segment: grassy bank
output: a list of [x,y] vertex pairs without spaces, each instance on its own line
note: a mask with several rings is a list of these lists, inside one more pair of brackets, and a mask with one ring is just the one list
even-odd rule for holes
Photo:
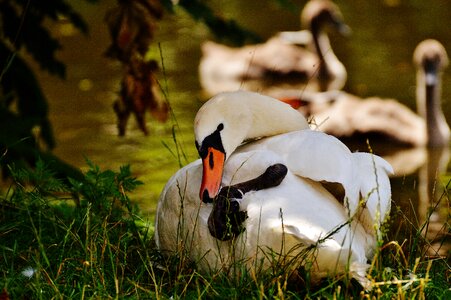
[[[3,192],[0,204],[0,291],[4,290],[0,299],[65,299],[98,299],[117,298],[148,299],[210,299],[315,299],[320,298],[343,299],[355,298],[360,299],[451,299],[450,283],[451,271],[448,263],[444,258],[427,256],[425,250],[426,242],[417,228],[412,228],[412,233],[407,242],[393,240],[383,242],[371,265],[370,274],[373,285],[372,291],[363,291],[357,283],[344,277],[324,280],[319,286],[311,286],[308,282],[308,274],[286,274],[277,270],[258,275],[245,273],[241,276],[231,278],[221,274],[205,275],[197,272],[195,267],[182,253],[164,258],[155,248],[153,242],[153,224],[141,216],[139,210],[130,201],[134,188],[141,184],[137,179],[133,178],[128,167],[123,167],[117,172],[109,170],[104,171],[91,164],[82,181],[63,181],[55,179],[52,172],[41,162],[35,171],[12,170],[14,178],[10,188]],[[450,202],[449,195],[445,193],[441,201]]]

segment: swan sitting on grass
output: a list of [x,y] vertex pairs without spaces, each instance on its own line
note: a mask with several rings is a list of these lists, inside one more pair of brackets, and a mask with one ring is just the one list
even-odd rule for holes
[[[195,118],[195,129],[196,145],[201,158],[179,170],[167,183],[160,197],[156,214],[155,237],[158,249],[171,253],[185,253],[204,273],[229,272],[242,266],[252,272],[268,270],[275,262],[291,271],[304,267],[310,270],[313,282],[324,277],[348,273],[366,287],[370,286],[366,277],[367,263],[373,256],[377,240],[381,238],[381,225],[390,210],[391,191],[388,174],[392,172],[391,166],[380,157],[367,153],[353,153],[336,138],[321,132],[310,130],[306,121],[296,110],[278,100],[252,92],[237,91],[219,94],[204,104]],[[219,239],[211,234],[211,214],[225,186],[234,185],[257,178],[273,165],[285,165],[287,174],[276,177],[276,183],[272,186],[241,191],[232,195],[229,204],[242,213],[239,222],[243,229],[234,232],[230,239]],[[322,182],[339,183],[344,191],[344,197],[337,198],[323,186]]]

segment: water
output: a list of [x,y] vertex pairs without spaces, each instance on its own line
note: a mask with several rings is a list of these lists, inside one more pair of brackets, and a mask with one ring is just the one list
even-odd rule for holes
[[[50,116],[58,143],[55,154],[72,164],[86,170],[85,156],[101,167],[116,169],[121,165],[130,164],[133,172],[145,185],[131,196],[141,207],[144,212],[152,216],[155,211],[158,196],[168,178],[180,167],[179,160],[169,149],[176,153],[173,130],[183,150],[180,162],[184,164],[197,158],[193,141],[192,124],[195,113],[206,99],[200,88],[197,71],[201,42],[212,38],[205,26],[195,22],[182,10],[178,10],[176,15],[166,14],[157,32],[151,55],[164,65],[164,71],[159,74],[160,82],[167,92],[175,117],[165,124],[159,124],[148,116],[149,136],[143,136],[131,118],[126,138],[117,137],[115,114],[111,106],[116,97],[122,72],[120,65],[101,56],[110,41],[103,20],[105,9],[114,5],[115,1],[109,0],[97,5],[91,5],[81,2],[76,5],[90,25],[91,32],[89,38],[73,32],[67,24],[61,23],[53,28],[55,33],[60,36],[64,48],[59,57],[67,64],[67,80],[63,81],[42,73],[39,77],[50,103]],[[418,42],[426,38],[435,38],[441,41],[451,55],[451,3],[447,0],[435,1],[407,0],[345,1],[336,1],[353,33],[349,38],[332,37],[332,45],[337,56],[347,68],[348,78],[345,90],[363,97],[370,96],[393,97],[415,110],[415,71],[411,62],[413,50]],[[299,13],[278,8],[274,1],[262,1],[243,1],[212,1],[217,12],[226,17],[232,17],[246,27],[266,38],[280,30],[299,30]],[[430,154],[420,151],[411,156],[403,152],[401,166],[410,168],[412,172],[393,179],[393,202],[402,209],[393,211],[395,219],[405,214],[404,222],[420,223],[429,205],[423,196],[419,197],[418,186],[424,186],[424,181],[417,170],[427,170],[423,160]],[[444,73],[443,92],[443,109],[450,125],[451,118],[451,68]],[[442,174],[451,174],[449,164],[445,161],[441,166]],[[439,174],[438,190],[447,179]],[[447,213],[447,207],[442,207],[440,221]],[[296,1],[301,8],[306,1]],[[382,153],[388,149],[376,149]]]

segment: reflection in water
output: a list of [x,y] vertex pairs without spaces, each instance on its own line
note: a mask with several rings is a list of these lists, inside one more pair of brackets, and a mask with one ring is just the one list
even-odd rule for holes
[[369,145],[366,141],[346,140],[344,141],[352,151],[373,151],[388,161],[393,167],[394,173],[391,177],[393,193],[392,198],[394,208],[393,213],[394,218],[392,226],[394,230],[389,235],[393,238],[399,240],[408,239],[410,244],[415,242],[411,239],[417,238],[417,232],[421,233],[421,241],[425,246],[424,250],[427,255],[435,257],[449,256],[451,250],[450,201],[448,189],[450,183],[445,175],[450,173],[447,169],[450,159],[451,147],[417,147],[413,148],[397,147],[390,148],[381,142]]
[[411,174],[415,174],[420,168],[426,164],[427,156],[427,150],[423,147],[417,147],[411,148],[402,149],[382,155],[392,166],[394,170],[394,177],[399,177],[406,176]]
[[[451,147],[425,147],[405,148],[395,147],[391,149],[379,143],[370,146],[362,141],[359,143],[354,140],[345,141],[353,151],[366,151],[368,147],[388,161],[393,167],[394,173],[391,177],[393,192],[392,199],[394,206],[398,206],[398,211],[392,214],[397,215],[392,223],[395,229],[392,238],[400,240],[413,238],[419,231],[423,238],[421,242],[425,244],[426,255],[437,257],[448,256],[451,249],[450,202],[449,194],[446,188],[449,183],[444,180],[450,160]],[[400,224],[407,228],[399,228]]]
[[449,160],[450,151],[448,147],[441,147],[428,149],[427,154],[427,159],[425,163],[420,169],[418,173],[419,180],[418,193],[418,219],[420,228],[422,228],[421,232],[429,245],[426,249],[428,255],[435,256],[445,256],[451,248],[450,228],[449,219],[449,200],[447,195],[444,191],[444,186],[439,177],[445,173]]

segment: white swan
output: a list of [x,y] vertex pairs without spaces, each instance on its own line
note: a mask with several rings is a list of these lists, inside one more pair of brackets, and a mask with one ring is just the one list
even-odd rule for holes
[[[306,121],[299,113],[288,105],[270,97],[251,92],[238,91],[219,94],[204,104],[195,118],[195,135],[200,159],[179,170],[167,183],[160,197],[156,214],[155,237],[157,246],[164,251],[185,251],[201,270],[208,272],[229,271],[238,262],[255,271],[270,268],[272,254],[280,264],[285,257],[285,266],[293,269],[310,264],[312,280],[347,272],[367,287],[366,272],[367,260],[371,258],[381,223],[390,210],[391,189],[387,173],[391,172],[391,166],[378,156],[365,153],[351,153],[348,148],[337,139],[321,132],[310,130]],[[240,203],[241,210],[247,211],[248,218],[243,222],[246,230],[231,241],[220,241],[212,237],[206,223],[212,210],[212,204],[202,202],[210,202],[222,186],[243,182],[262,174],[267,167],[276,163],[281,163],[288,167],[288,173],[279,186],[273,188],[245,193]],[[321,185],[320,181],[339,182],[343,187],[347,198],[343,205]],[[360,195],[366,198],[366,205],[359,206]],[[261,139],[241,145],[244,141],[257,138]],[[356,211],[356,216],[349,222]]]
[[373,97],[363,99],[345,92],[337,92],[332,103],[326,103],[322,96],[316,104],[314,100],[310,100],[305,107],[299,108],[304,115],[312,115],[319,130],[341,138],[355,137],[359,135],[366,137],[371,134],[375,134],[370,141],[383,137],[385,142],[389,139],[395,142],[412,146],[443,146],[449,144],[450,130],[441,108],[441,74],[448,63],[448,57],[445,49],[438,41],[429,39],[419,43],[414,52],[414,63],[417,69],[417,114],[404,105],[393,99],[384,99]]
[[239,48],[234,48],[208,41],[202,45],[202,55],[199,66],[199,75],[201,86],[210,96],[225,91],[234,91],[239,89],[257,91],[264,93],[267,88],[277,86],[284,88],[290,87],[299,89],[320,90],[340,89],[345,85],[347,75],[346,69],[333,53],[328,36],[324,30],[328,27],[333,27],[345,35],[350,29],[345,25],[339,8],[329,0],[312,0],[307,3],[302,12],[301,17],[302,26],[312,33],[312,41],[307,49],[299,45],[299,40],[307,41],[305,31],[293,32],[281,32],[262,44],[250,45]]

